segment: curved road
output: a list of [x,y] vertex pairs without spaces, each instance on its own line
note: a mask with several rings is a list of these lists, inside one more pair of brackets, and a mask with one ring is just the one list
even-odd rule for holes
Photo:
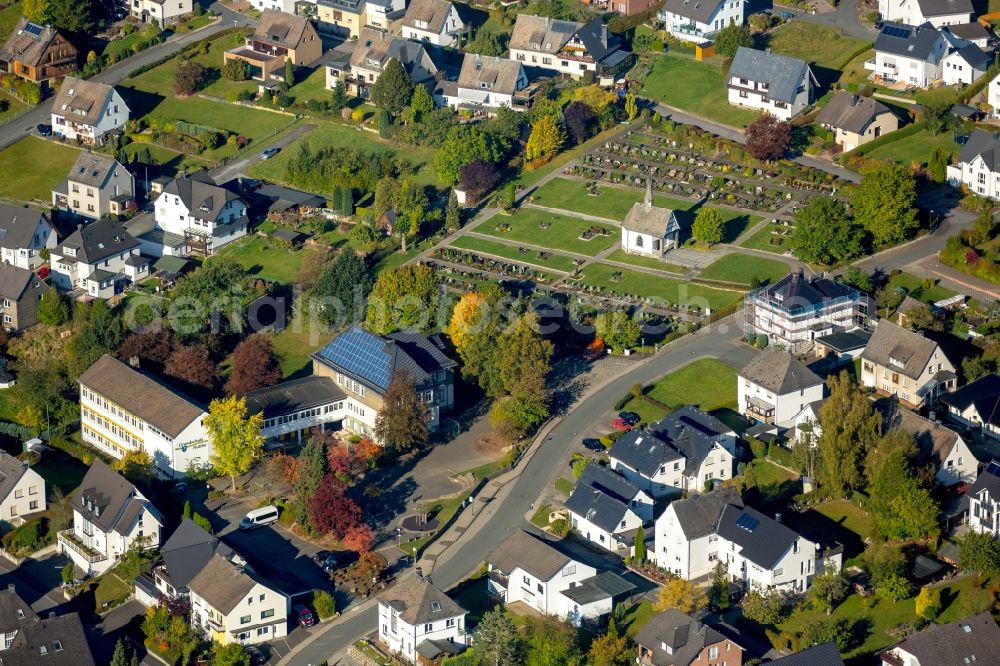
[[[506,485],[478,516],[467,532],[470,538],[460,539],[434,565],[432,577],[437,586],[447,589],[466,577],[479,566],[489,552],[516,528],[529,526],[525,516],[570,448],[594,420],[636,383],[646,384],[698,358],[716,357],[738,367],[745,365],[754,353],[739,342],[743,331],[735,324],[740,320],[741,312],[674,343],[657,355],[637,363],[591,394],[580,399],[553,429],[513,482]],[[368,601],[340,618],[302,650],[279,663],[297,666],[315,666],[344,650],[357,639],[372,632],[377,627],[377,611],[374,602]]]

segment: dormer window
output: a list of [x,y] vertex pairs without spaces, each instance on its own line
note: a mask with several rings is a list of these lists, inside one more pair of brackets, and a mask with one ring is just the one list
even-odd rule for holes
[[893,366],[901,369],[905,367],[905,364],[897,359],[890,356],[889,360],[889,364]]

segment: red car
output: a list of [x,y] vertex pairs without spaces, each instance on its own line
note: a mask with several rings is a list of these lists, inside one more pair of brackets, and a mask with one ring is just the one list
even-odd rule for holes
[[295,617],[299,625],[303,627],[311,627],[316,623],[313,615],[309,609],[303,605],[297,605],[292,608]]
[[611,425],[615,430],[624,431],[630,431],[634,426],[625,419],[619,417],[612,420]]

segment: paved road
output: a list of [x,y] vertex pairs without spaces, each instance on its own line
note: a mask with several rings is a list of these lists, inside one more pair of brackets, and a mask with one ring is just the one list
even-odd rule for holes
[[808,22],[836,27],[842,30],[846,35],[870,41],[874,40],[876,33],[874,27],[863,23],[859,20],[858,13],[859,0],[841,0],[833,11],[813,14],[785,7],[775,6],[774,13],[780,15],[781,12],[789,12]]
[[[672,344],[667,350],[643,362],[634,364],[605,386],[576,404],[552,431],[515,480],[487,505],[468,532],[472,533],[478,524],[488,526],[467,539],[461,539],[434,565],[432,577],[435,584],[446,589],[468,576],[485,558],[488,553],[515,529],[529,526],[524,517],[542,490],[547,487],[550,476],[567,451],[590,426],[595,416],[603,413],[607,406],[625,394],[634,383],[646,384],[698,358],[715,357],[740,367],[753,356],[753,352],[739,342],[742,332],[735,324],[741,315],[737,314]],[[324,631],[320,637],[284,663],[301,666],[318,664],[345,649],[356,639],[373,631],[377,622],[377,611],[374,602],[368,602],[350,611]]]
[[[187,45],[218,33],[235,25],[241,27],[254,25],[256,21],[235,12],[216,2],[210,8],[220,16],[220,20],[213,24],[197,31],[174,35],[161,44],[132,56],[95,75],[91,80],[115,86],[125,80],[130,72],[137,68],[177,52]],[[0,126],[0,150],[6,148],[33,131],[38,124],[49,124],[51,106],[53,98],[49,97],[38,106],[10,122]]]
[[225,183],[244,174],[245,170],[260,160],[260,156],[263,149],[273,147],[283,149],[293,142],[314,129],[317,125],[311,124],[303,124],[296,127],[290,132],[272,143],[262,143],[242,157],[213,170],[209,173],[217,183]]

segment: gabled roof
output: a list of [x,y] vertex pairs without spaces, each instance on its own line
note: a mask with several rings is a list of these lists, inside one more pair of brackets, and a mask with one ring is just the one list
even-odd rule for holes
[[989,374],[956,390],[941,397],[941,402],[962,412],[973,406],[983,424],[1000,425],[1000,376],[993,374]]
[[96,125],[112,97],[114,90],[112,86],[88,80],[67,76],[60,87],[54,98],[51,109],[54,114],[68,118],[72,122],[92,126]]
[[[3,451],[0,451],[0,502],[6,500],[28,469],[28,464]],[[44,494],[44,485],[42,491]]]
[[616,440],[608,452],[610,458],[618,461],[642,475],[651,478],[662,464],[685,458],[682,454],[652,433],[636,429],[624,434]]
[[844,662],[833,642],[829,642],[814,646],[770,662],[771,666],[844,666]]
[[597,463],[592,463],[587,466],[565,504],[567,510],[584,518],[595,525],[610,532],[614,532],[623,518],[630,510],[629,503],[641,492],[639,488],[620,475]]
[[555,577],[567,564],[573,561],[571,557],[559,551],[554,545],[543,538],[532,535],[522,530],[517,530],[487,555],[486,561],[496,569],[509,576],[515,568],[520,568],[542,581],[548,581]]
[[978,157],[982,157],[988,169],[992,172],[1000,171],[1000,133],[985,130],[977,127],[973,131],[960,151],[959,162],[964,163],[971,163]]
[[42,290],[45,286],[32,271],[4,262],[0,264],[0,297],[13,301],[19,301],[28,290],[35,289]]
[[759,290],[756,294],[767,299],[777,306],[793,311],[830,302],[836,299],[846,299],[855,298],[859,295],[856,290],[828,278],[816,276],[807,279],[801,271],[790,273],[776,282]]
[[913,26],[905,24],[886,21],[874,43],[875,51],[918,60],[926,61],[934,51],[939,41],[944,39],[941,33],[932,25],[928,22],[920,26]]
[[193,174],[186,174],[170,182],[164,189],[160,197],[168,195],[179,197],[190,214],[201,219],[215,221],[221,213],[223,208],[228,202],[241,199],[238,195],[215,184],[214,180],[204,171],[200,171]]
[[159,514],[134,485],[129,482],[99,459],[95,458],[83,479],[78,490],[72,497],[71,504],[74,510],[106,533],[126,529],[131,526],[123,524],[128,515],[135,515],[128,507],[134,500],[152,513],[155,519],[159,521]]
[[917,379],[926,369],[938,345],[918,332],[908,330],[886,319],[880,319],[872,336],[861,357],[880,366],[891,368],[912,379]]
[[5,588],[0,590],[0,633],[10,633],[16,631],[23,623],[37,621],[39,617],[25,600],[18,595],[14,584],[10,584]]
[[106,354],[83,373],[78,382],[159,429],[172,438],[177,437],[193,422],[202,417],[206,413],[202,407],[150,376]]
[[841,90],[828,102],[817,117],[816,122],[853,133],[861,134],[879,116],[891,112],[888,107],[871,97],[866,97]]
[[227,616],[259,583],[276,594],[281,593],[249,573],[241,566],[231,562],[217,553],[207,561],[197,574],[189,582],[187,586],[190,591],[205,600],[215,610]]
[[527,14],[518,14],[509,42],[509,48],[513,49],[556,54],[572,38],[583,25],[581,23]]
[[884,432],[898,428],[908,433],[913,437],[923,458],[928,458],[940,469],[960,439],[958,433],[944,425],[923,417],[908,409],[900,407],[897,400],[890,398],[875,401],[876,408],[884,415]]
[[740,509],[744,506],[741,498],[734,488],[726,487],[686,499],[675,501],[670,504],[669,509],[674,511],[683,533],[689,541],[715,533],[724,510],[729,505]]
[[386,390],[392,379],[400,373],[405,372],[413,383],[418,386],[427,381],[434,372],[454,367],[456,363],[446,356],[435,338],[429,338],[413,331],[398,331],[384,337],[373,334],[357,326],[352,326],[332,340],[320,350],[312,355],[313,359],[327,366],[338,370],[381,391]]
[[1000,629],[990,614],[986,612],[953,623],[931,627],[910,636],[885,652],[897,650],[906,652],[916,658],[921,666],[951,666],[978,663],[995,663],[996,650],[1000,642]]
[[823,380],[791,353],[774,347],[770,347],[757,354],[739,373],[739,377],[747,379],[778,395],[783,395],[824,384]]
[[715,417],[691,405],[686,405],[679,408],[661,420],[649,425],[650,431],[677,451],[686,459],[685,473],[690,475],[696,472],[706,457],[710,454],[719,438],[733,431]]
[[974,10],[971,0],[916,0],[921,14],[925,18],[955,14],[967,14],[971,16]]
[[452,4],[446,0],[412,0],[407,8],[402,21],[403,26],[442,35],[447,18],[452,8]]
[[95,662],[81,622],[77,613],[68,614],[40,619],[22,624],[9,648],[2,651],[2,666],[38,666],[42,664],[49,666],[94,666]]
[[991,461],[979,475],[968,493],[969,496],[974,496],[979,494],[984,491],[988,493],[992,501],[1000,501],[1000,462],[996,461]]
[[975,44],[969,44],[949,54],[948,58],[959,58],[975,70],[980,71],[984,71],[988,69],[993,60],[993,54],[984,50]]
[[0,204],[0,247],[12,249],[27,248],[31,241],[36,229],[42,222],[51,227],[49,220],[45,214],[30,208],[10,206],[5,204]]
[[467,611],[424,578],[408,573],[396,585],[378,594],[377,598],[378,602],[396,610],[403,621],[411,625],[418,625],[434,621],[466,615]]
[[41,65],[46,51],[51,43],[59,34],[57,30],[50,26],[33,23],[23,16],[18,22],[14,30],[0,49],[0,61],[10,62],[18,61],[34,67]]
[[82,152],[70,170],[67,177],[69,181],[100,188],[104,186],[108,179],[117,172],[129,173],[125,167],[111,156],[98,153]]
[[664,12],[678,15],[690,19],[695,22],[700,23],[707,23],[714,14],[724,0],[666,0],[663,9]]
[[519,61],[470,53],[465,53],[457,84],[459,88],[494,91],[498,93],[512,95],[517,91],[517,83],[524,69]]
[[231,549],[188,518],[183,518],[181,523],[159,551],[173,586],[180,591],[186,588],[216,554],[229,561],[234,554]]
[[375,29],[365,28],[361,32],[350,58],[350,66],[381,72],[391,59],[396,58],[411,76],[417,65],[433,74],[437,72],[438,68],[423,44],[403,39]]
[[973,22],[946,26],[946,30],[956,37],[970,41],[989,39],[990,33],[981,23]]
[[635,203],[628,212],[622,225],[626,230],[649,235],[659,238],[665,238],[680,231],[680,227],[676,215],[673,210],[654,206],[652,200],[652,184],[650,179],[647,183],[647,189],[644,201]]
[[298,48],[304,37],[310,34],[318,40],[315,30],[307,16],[300,16],[279,11],[267,9],[262,12],[254,34],[254,39],[294,50]]
[[[57,252],[70,260],[76,260],[88,264],[95,264],[109,257],[123,253],[140,246],[140,242],[128,233],[123,225],[109,220],[99,220],[80,227],[61,243]],[[63,254],[61,250],[66,247],[76,248],[76,257],[70,257]]]
[[772,569],[800,536],[788,527],[750,507],[739,508],[731,504],[724,507],[717,531],[719,536],[740,546],[742,556],[766,570]]
[[799,86],[814,77],[808,64],[800,59],[745,47],[739,47],[733,59],[729,72],[729,78],[735,77],[768,84],[768,96],[772,99],[788,103],[794,102]]
[[635,637],[635,643],[652,652],[652,666],[690,666],[706,647],[710,647],[726,640],[725,636],[713,628],[691,617],[675,608],[671,608],[652,617]]

